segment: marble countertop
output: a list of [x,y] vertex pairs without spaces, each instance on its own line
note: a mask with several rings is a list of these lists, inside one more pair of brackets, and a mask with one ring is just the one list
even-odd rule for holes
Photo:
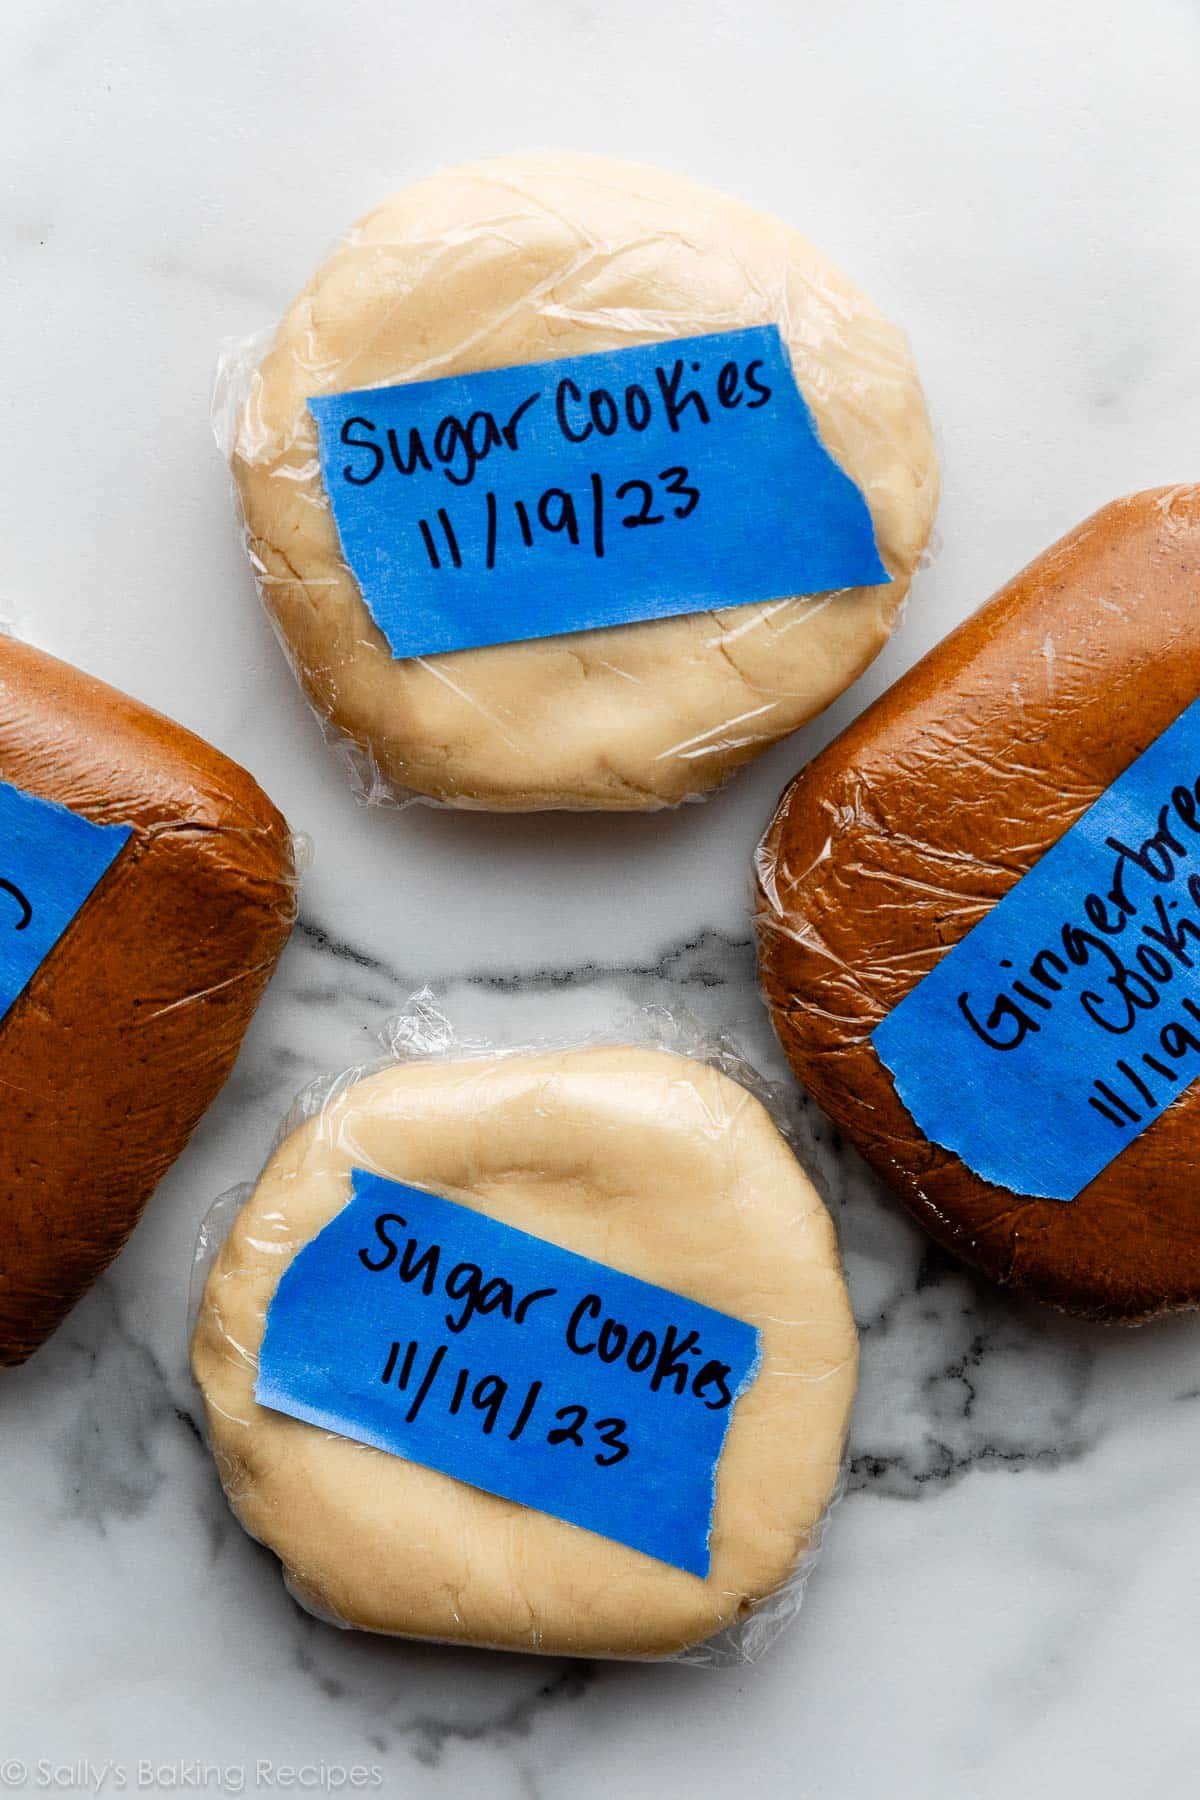
[[[231,1080],[118,1262],[43,1353],[0,1385],[0,1554],[9,1623],[0,1652],[0,1781],[15,1791],[269,1791],[284,1765],[313,1765],[317,1789],[354,1767],[386,1794],[588,1800],[753,1793],[799,1800],[1190,1793],[1195,1785],[1200,1325],[1184,1320],[1130,1334],[1085,1328],[998,1297],[929,1248],[810,1105],[800,1126],[839,1223],[865,1353],[848,1488],[797,1624],[758,1667],[725,1672],[548,1663],[379,1642],[314,1623],[287,1599],[273,1561],[233,1524],[201,1442],[185,1358],[185,1300],[195,1228],[216,1194],[258,1169],[285,1103],[309,1075],[372,1055],[379,1027],[417,985],[430,981],[457,1023],[503,1040],[604,1026],[634,1003],[675,1003],[738,1035],[768,1074],[784,1073],[756,992],[748,925],[748,860],[777,790],[794,768],[1000,581],[1095,506],[1128,489],[1198,476],[1200,250],[1200,15],[1193,0],[960,7],[941,0],[645,5],[638,0],[449,0],[428,9],[369,0],[214,0],[188,9],[129,0],[15,0],[3,24],[3,544],[0,609],[18,631],[177,716],[244,761],[316,845],[299,927]],[[255,600],[206,416],[217,340],[269,325],[339,228],[396,185],[438,164],[509,147],[559,144],[656,160],[783,213],[828,250],[910,332],[937,422],[946,478],[939,551],[887,653],[831,713],[704,807],[648,818],[506,820],[356,808],[299,697]]]

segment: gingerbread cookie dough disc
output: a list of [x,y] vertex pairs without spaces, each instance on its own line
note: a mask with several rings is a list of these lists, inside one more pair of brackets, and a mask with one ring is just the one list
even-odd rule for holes
[[[0,849],[0,1368],[21,1363],[45,1341],[121,1249],[149,1199],[228,1077],[247,1028],[289,934],[296,911],[296,871],[287,823],[248,773],[201,739],[130,697],[28,645],[0,635],[0,785],[7,790]],[[128,833],[120,852],[85,897],[73,868],[73,849],[11,812],[12,802]],[[44,947],[20,980],[11,980],[23,945],[37,939]],[[44,919],[59,914],[61,931],[44,937]]]
[[[279,1555],[290,1586],[314,1611],[374,1631],[560,1655],[653,1657],[708,1638],[778,1591],[804,1557],[836,1484],[856,1375],[856,1339],[830,1217],[760,1102],[716,1069],[670,1053],[620,1046],[388,1068],[349,1087],[280,1145],[209,1274],[193,1344],[193,1367],[205,1399],[212,1444],[228,1497],[245,1528]],[[719,1468],[707,1580],[554,1517],[489,1494],[431,1469],[257,1406],[253,1391],[266,1310],[289,1261],[348,1202],[354,1166],[429,1189],[510,1225],[751,1322],[761,1331],[761,1371],[735,1404]]]
[[[1195,1175],[1200,1144],[1200,1091],[1190,1059],[1177,1066],[1171,1102],[1071,1199],[1031,1197],[984,1178],[956,1154],[929,1140],[906,1108],[870,1033],[1200,696],[1200,486],[1144,492],[1110,504],[1048,549],[889,690],[801,773],[786,791],[757,854],[760,972],[778,1035],[800,1080],[938,1243],[1003,1285],[1082,1316],[1128,1323],[1200,1304],[1200,1224]],[[1086,1092],[1090,1076],[1136,1055],[1127,1037],[1090,1029],[1078,996],[1088,985],[1107,991],[1107,942],[1094,927],[1083,970],[1060,957],[1064,1002],[1077,1016],[1083,1081],[1067,1066],[1061,1090],[1026,1088],[1018,1114],[1033,1142],[1064,1129],[1062,1093]],[[1161,890],[1170,936],[1196,905],[1186,880],[1196,865],[1192,833],[1177,821],[1179,883]],[[1154,920],[1152,880],[1142,876],[1136,915],[1111,938],[1115,960],[1136,970],[1143,923]],[[1176,975],[1151,997],[1153,1029],[1180,1015],[1186,987]],[[942,1041],[928,1045],[949,1083],[971,1078]],[[1045,941],[1083,905],[1082,884],[1069,886]],[[1192,920],[1179,943],[1188,961],[1148,962],[1161,976],[1191,966]],[[1107,893],[1113,869],[1096,856],[1096,892]],[[992,1102],[1018,1116],[1013,1094],[996,1089]],[[1185,760],[1177,779],[1196,780]]]
[[[307,695],[332,736],[351,749],[371,792],[408,791],[458,806],[502,810],[561,808],[651,809],[706,794],[736,769],[828,705],[866,666],[886,641],[931,528],[939,480],[925,404],[905,340],[823,256],[784,223],[656,169],[579,156],[545,155],[496,160],[440,174],[400,193],[357,224],[289,309],[233,423],[231,452],[252,557],[267,606]],[[865,496],[891,583],[410,660],[394,660],[344,560],[320,473],[309,397],[454,375],[762,324],[778,325],[825,446]]]

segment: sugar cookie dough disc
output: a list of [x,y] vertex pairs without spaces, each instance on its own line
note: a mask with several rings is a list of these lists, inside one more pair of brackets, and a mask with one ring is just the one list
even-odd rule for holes
[[[822,255],[781,221],[658,170],[581,156],[541,155],[498,160],[443,173],[401,192],[354,227],[290,308],[253,380],[233,432],[233,464],[262,593],[310,701],[336,737],[351,747],[377,789],[405,789],[462,807],[652,809],[700,795],[833,701],[884,645],[931,527],[938,482],[930,425],[906,341]],[[761,324],[778,324],[825,446],[864,492],[892,583],[425,658],[394,660],[343,558],[318,467],[309,396],[441,377]]]
[[[389,1068],[348,1088],[280,1145],[210,1272],[193,1342],[193,1367],[205,1398],[212,1443],[228,1497],[245,1528],[278,1554],[291,1587],[313,1610],[373,1631],[557,1654],[653,1657],[709,1637],[781,1587],[804,1555],[835,1485],[855,1382],[856,1339],[831,1223],[822,1203],[760,1103],[725,1075],[687,1058],[638,1048],[611,1047]],[[348,1202],[354,1165],[430,1189],[521,1229],[754,1323],[761,1330],[762,1370],[735,1405],[718,1470],[709,1577],[704,1580],[608,1539],[461,1483],[446,1475],[257,1406],[252,1396],[266,1309],[289,1260]]]

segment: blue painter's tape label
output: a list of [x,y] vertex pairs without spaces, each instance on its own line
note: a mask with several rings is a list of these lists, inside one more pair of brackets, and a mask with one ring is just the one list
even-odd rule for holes
[[778,328],[770,325],[429,381],[315,397],[307,403],[318,425],[321,469],[342,547],[369,610],[396,658],[426,655],[890,581],[880,559],[867,502],[820,441]]
[[269,1307],[255,1392],[258,1403],[606,1536],[704,1578],[707,1574],[716,1470],[734,1404],[758,1371],[759,1333],[747,1323],[572,1252],[432,1193],[355,1169],[352,1200],[288,1265]]
[[1200,1074],[1200,700],[1163,733],[872,1033],[873,1045],[893,1076],[898,1094],[926,1137],[955,1153],[981,1177],[1020,1194],[1071,1201]]
[[127,842],[133,828],[123,824],[99,825],[57,804],[0,781],[0,1021],[4,1018]]

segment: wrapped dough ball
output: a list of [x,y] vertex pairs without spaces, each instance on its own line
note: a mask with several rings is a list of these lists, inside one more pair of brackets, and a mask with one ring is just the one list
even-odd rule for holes
[[[779,1595],[806,1560],[837,1481],[857,1369],[857,1344],[831,1222],[819,1198],[759,1100],[717,1069],[679,1055],[623,1045],[391,1067],[346,1086],[282,1142],[234,1225],[208,1277],[191,1352],[221,1478],[241,1523],[280,1557],[290,1587],[310,1609],[346,1625],[413,1637],[554,1654],[645,1658],[665,1655],[707,1639]],[[426,1189],[522,1231],[750,1323],[759,1331],[761,1363],[733,1407],[717,1471],[707,1580],[561,1518],[258,1404],[254,1391],[267,1310],[291,1261],[349,1203],[353,1168]]]
[[[658,170],[576,155],[537,155],[498,160],[442,173],[401,192],[356,225],[291,306],[232,418],[229,447],[260,590],[303,688],[331,738],[348,751],[369,798],[413,794],[460,807],[515,811],[555,808],[652,809],[705,795],[741,766],[827,706],[863,671],[887,639],[931,529],[939,479],[923,395],[904,339],[814,247],[780,221]],[[863,494],[890,582],[428,656],[394,657],[344,558],[320,470],[310,398],[764,325],[777,325],[825,448]]]

